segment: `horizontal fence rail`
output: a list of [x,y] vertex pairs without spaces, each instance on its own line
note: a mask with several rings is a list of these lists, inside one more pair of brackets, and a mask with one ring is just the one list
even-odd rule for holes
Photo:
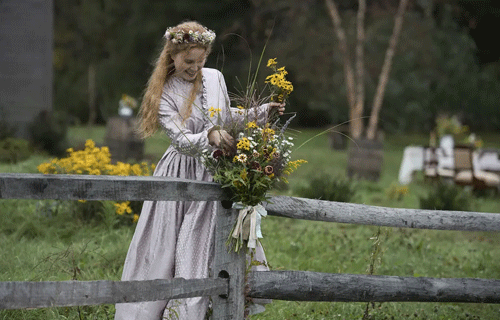
[[150,200],[214,201],[228,199],[218,183],[171,178],[144,176],[75,175],[53,174],[24,174],[0,173],[0,199],[46,199],[69,200]]
[[391,208],[349,203],[281,196],[271,198],[271,202],[265,205],[269,215],[300,219],[344,223],[407,228],[443,230],[482,231],[500,231],[500,214],[492,213],[469,212]]
[[216,295],[228,295],[229,279],[216,278],[208,279],[192,279],[188,280],[180,278],[170,280],[119,281],[74,281],[42,282],[0,282],[0,309],[16,309],[91,305],[163,300]]
[[[171,178],[157,177],[69,175],[24,174],[0,173],[0,199],[45,199],[76,200],[80,199],[93,200],[161,200],[194,201],[217,201],[230,199],[228,195],[223,191],[217,183]],[[284,196],[278,196],[270,199],[270,203],[264,203],[269,215],[299,219],[366,225],[424,229],[474,231],[500,231],[500,214],[488,213],[391,208]]]
[[[34,308],[148,301],[204,296],[212,296],[214,315],[221,319],[243,319],[245,262],[244,255],[227,254],[225,240],[237,214],[219,206],[218,225],[216,244],[215,273],[212,279],[124,281],[0,282],[0,309]],[[306,271],[270,271],[266,272],[253,272],[248,275],[249,288],[248,295],[254,298],[303,301],[324,301],[375,302],[394,301],[500,303],[500,280],[408,277],[318,273]],[[0,199],[112,200],[217,201],[228,200],[229,196],[215,183],[159,177],[18,174],[0,173]],[[500,231],[500,214],[456,211],[441,211],[391,208],[290,197],[279,196],[271,198],[265,206],[270,215],[299,219],[356,224],[424,229],[478,231]]]
[[437,278],[388,276],[349,274],[334,274],[304,271],[270,271],[268,272],[253,272],[249,274],[249,297],[256,298],[298,301],[328,301],[351,302],[455,302],[478,303],[500,303],[500,280],[479,279],[471,278]]

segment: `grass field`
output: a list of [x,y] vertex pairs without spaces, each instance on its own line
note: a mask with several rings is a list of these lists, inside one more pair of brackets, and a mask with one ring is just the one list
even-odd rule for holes
[[[375,274],[400,276],[500,278],[500,235],[496,233],[416,230],[412,229],[380,228],[380,253],[371,261],[375,243],[374,237],[379,231],[378,227],[295,220],[268,216],[263,222],[264,244],[269,262],[273,270],[307,270],[320,272],[366,274],[370,264],[375,266]],[[134,227],[120,224],[114,214],[109,214],[100,222],[87,222],[76,219],[68,213],[69,203],[31,200],[0,200],[0,281],[83,280],[119,280],[123,262]],[[387,192],[391,185],[396,185],[399,167],[404,147],[409,144],[426,145],[426,137],[417,135],[386,136],[384,151],[384,166],[381,178],[377,183],[356,182],[357,195],[353,202],[390,207],[419,208],[419,198],[428,192],[430,186],[418,175],[409,186],[409,193],[400,200],[389,199]],[[370,319],[500,319],[500,306],[491,304],[413,303],[379,303],[369,306]],[[309,161],[291,177],[288,189],[277,191],[276,194],[294,195],[298,187],[307,183],[311,177],[318,175],[345,176],[347,152],[330,150],[326,136],[322,135],[310,141],[294,153],[295,157]],[[318,303],[273,301],[264,313],[251,317],[253,319],[362,319],[367,303]],[[114,307],[109,305],[95,307],[51,308],[35,310],[0,310],[0,319],[113,319]],[[104,128],[91,128],[81,127],[70,130],[70,139],[75,146],[89,137],[101,145],[104,140]],[[26,161],[13,165],[0,164],[0,172],[36,172],[36,166],[50,158],[37,154]],[[146,141],[146,157],[155,163],[169,144],[168,139],[159,134]],[[472,197],[474,211],[500,213],[500,197],[496,196]],[[320,131],[304,130],[296,133],[296,147]],[[500,136],[481,134],[486,146],[500,148]]]

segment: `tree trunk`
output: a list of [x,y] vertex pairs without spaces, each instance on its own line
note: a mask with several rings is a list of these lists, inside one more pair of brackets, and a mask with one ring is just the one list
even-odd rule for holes
[[334,26],[334,30],[337,36],[339,43],[339,49],[343,57],[344,73],[346,84],[346,91],[349,108],[350,120],[350,132],[352,137],[356,138],[360,136],[363,130],[363,121],[357,114],[355,111],[356,105],[356,87],[354,73],[349,56],[349,52],[345,32],[341,24],[341,19],[334,0],[325,0],[326,5]]
[[[366,11],[366,0],[359,0],[359,5],[357,15],[357,33],[356,56],[356,86],[356,103],[354,108],[353,117],[351,120],[358,119],[363,124],[364,105],[365,99],[364,65],[364,54],[365,32],[365,28],[364,23]],[[363,133],[363,125],[360,129],[358,126],[355,136],[353,133],[353,138],[356,139],[360,137]]]
[[378,125],[379,115],[385,91],[388,81],[396,46],[401,32],[405,11],[407,6],[408,0],[401,0],[395,18],[395,22],[393,32],[390,39],[383,66],[380,74],[377,88],[373,103],[367,131],[367,138],[371,140],[375,139],[377,129]]
[[88,87],[89,109],[89,113],[88,126],[92,126],[95,124],[97,115],[96,108],[96,84],[95,86],[96,78],[95,80],[96,76],[95,68],[93,63],[92,62],[89,66],[88,71]]

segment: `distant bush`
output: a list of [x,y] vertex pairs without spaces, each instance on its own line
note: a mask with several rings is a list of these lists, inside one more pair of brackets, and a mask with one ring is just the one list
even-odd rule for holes
[[3,106],[0,106],[0,140],[3,140],[7,138],[14,137],[15,134],[17,130],[16,130],[15,126],[12,126],[7,120],[7,115]]
[[31,140],[34,146],[43,150],[54,156],[63,156],[68,146],[67,137],[68,126],[65,115],[59,112],[49,111],[45,110],[40,112],[30,124],[29,129]]
[[353,180],[339,176],[323,175],[312,178],[309,182],[308,186],[300,188],[296,191],[300,197],[324,200],[340,202],[349,202],[356,196],[356,189]]
[[469,193],[465,191],[463,187],[458,186],[454,184],[440,182],[435,184],[426,197],[420,197],[420,209],[442,210],[463,211],[470,211],[473,203],[473,196]]
[[403,200],[404,197],[409,194],[409,187],[400,185],[393,183],[385,190],[386,195],[389,200],[394,200],[399,201]]
[[23,139],[13,138],[6,138],[0,141],[0,162],[15,163],[26,159],[30,157],[33,153],[33,149],[29,141]]

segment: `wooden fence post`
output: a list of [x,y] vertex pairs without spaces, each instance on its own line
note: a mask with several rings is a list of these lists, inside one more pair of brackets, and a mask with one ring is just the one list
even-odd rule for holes
[[216,295],[212,296],[213,312],[213,319],[222,320],[240,320],[244,319],[244,312],[245,298],[244,294],[245,278],[245,263],[246,261],[244,252],[236,253],[232,251],[228,252],[226,241],[237,217],[237,210],[233,209],[226,209],[222,207],[221,202],[218,201],[216,230],[215,235],[215,252],[213,272],[213,277],[229,278],[228,296]]

